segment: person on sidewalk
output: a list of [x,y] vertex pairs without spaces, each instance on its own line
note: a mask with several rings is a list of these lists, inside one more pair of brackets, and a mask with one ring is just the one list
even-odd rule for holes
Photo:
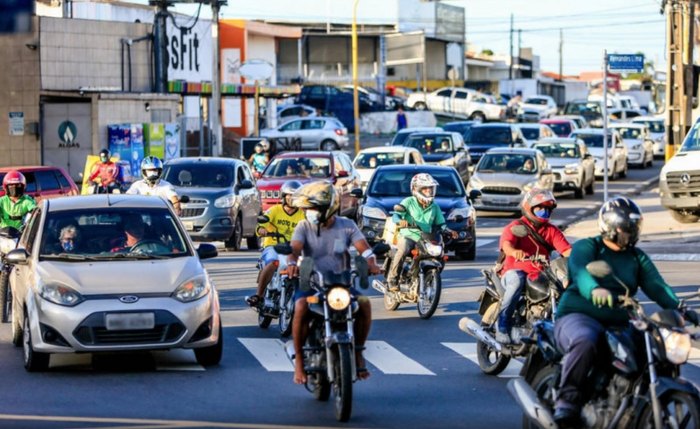
[[408,127],[407,117],[404,111],[402,106],[399,106],[397,110],[396,121],[396,130],[397,132],[403,129]]

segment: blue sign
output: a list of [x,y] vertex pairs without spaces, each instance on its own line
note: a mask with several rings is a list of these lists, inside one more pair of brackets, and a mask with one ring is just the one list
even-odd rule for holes
[[0,33],[25,33],[31,31],[32,19],[32,15],[34,11],[34,0],[2,0],[0,3]]
[[608,54],[607,59],[609,72],[628,73],[636,73],[643,72],[644,68],[644,55],[638,54]]

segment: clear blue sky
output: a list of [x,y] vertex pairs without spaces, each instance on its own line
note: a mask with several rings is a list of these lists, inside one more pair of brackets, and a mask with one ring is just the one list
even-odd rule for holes
[[[558,71],[559,57],[559,28],[563,29],[564,50],[563,60],[565,73],[570,74],[600,69],[604,48],[613,53],[630,53],[643,52],[647,58],[654,61],[658,70],[665,70],[665,17],[659,13],[661,0],[445,0],[446,3],[466,7],[467,41],[482,48],[504,53],[509,51],[510,14],[514,15],[514,28],[521,29],[522,47],[532,47],[541,60],[542,70]],[[352,0],[228,0],[229,6],[222,9],[222,16],[228,18],[279,20],[288,16],[300,20],[326,21],[348,22],[352,13]],[[380,21],[389,16],[396,16],[398,3],[394,0],[359,0],[358,21],[367,23]],[[178,10],[194,14],[198,8],[193,5],[179,6]],[[210,17],[209,6],[202,7],[202,16]],[[128,0],[144,4],[146,0]],[[514,43],[517,48],[517,32],[514,36]]]

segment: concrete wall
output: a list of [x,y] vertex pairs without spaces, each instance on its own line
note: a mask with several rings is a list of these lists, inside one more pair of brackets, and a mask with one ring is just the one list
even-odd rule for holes
[[[42,17],[40,20],[41,88],[45,90],[77,90],[81,87],[96,87],[118,89],[122,89],[122,71],[124,75],[124,90],[128,92],[128,65],[127,54],[125,49],[122,69],[122,53],[121,38],[134,39],[150,34],[152,25],[145,24]],[[144,41],[131,45],[131,67],[132,81],[131,92],[150,92],[151,88],[149,76],[150,59],[150,41]]]
[[[361,123],[360,128],[362,133],[373,134],[389,134],[396,131],[396,112],[373,112],[361,115],[360,119]],[[406,111],[408,127],[433,127],[437,126],[437,121],[433,112],[427,111]]]
[[[0,73],[0,102],[0,166],[40,164],[40,142],[37,135],[31,133],[30,124],[39,124],[39,59],[37,19],[34,18],[34,30],[33,34],[12,35],[4,34],[0,36],[0,56],[1,60]],[[8,112],[24,112],[25,131],[23,136],[10,136]],[[30,49],[27,44],[35,48]]]

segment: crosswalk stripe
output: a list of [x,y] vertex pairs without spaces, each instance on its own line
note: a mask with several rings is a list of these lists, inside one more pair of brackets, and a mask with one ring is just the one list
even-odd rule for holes
[[284,343],[278,339],[256,338],[237,338],[266,370],[273,372],[293,372],[294,368],[287,355],[284,349]]
[[435,375],[434,373],[399,351],[384,341],[367,341],[365,345],[366,347],[364,354],[365,359],[385,374],[416,375]]
[[[478,360],[476,352],[476,343],[459,343],[443,342],[442,345],[454,351],[464,357],[477,364],[478,366]],[[498,375],[498,377],[505,378],[511,378],[518,377],[523,364],[516,359],[511,359],[510,363],[502,373]]]
[[489,244],[496,241],[496,239],[481,239],[477,238],[476,247],[481,247]]

